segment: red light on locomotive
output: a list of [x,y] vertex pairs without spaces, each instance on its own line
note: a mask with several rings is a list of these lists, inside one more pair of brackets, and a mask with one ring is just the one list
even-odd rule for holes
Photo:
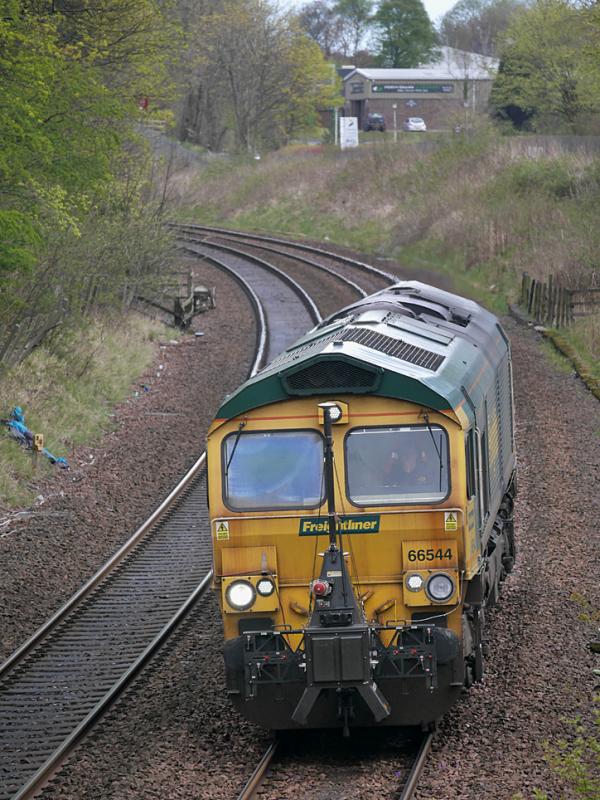
[[327,581],[319,579],[312,582],[311,587],[312,592],[315,597],[323,597],[327,595],[331,592],[332,588],[331,584]]

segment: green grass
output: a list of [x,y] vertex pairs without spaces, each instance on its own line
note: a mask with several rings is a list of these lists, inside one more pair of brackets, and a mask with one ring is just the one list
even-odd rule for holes
[[579,354],[585,364],[589,373],[596,381],[600,381],[600,315],[596,315],[579,319],[571,326],[561,330],[561,333]]
[[572,374],[574,369],[572,362],[568,358],[558,351],[554,345],[549,341],[545,339],[542,343],[542,348],[547,359],[556,370],[564,374]]
[[513,276],[499,265],[483,264],[467,267],[463,252],[448,248],[443,243],[433,240],[426,240],[416,244],[397,248],[394,252],[394,257],[401,263],[412,268],[424,267],[428,270],[436,271],[445,274],[451,279],[454,289],[458,293],[469,297],[483,304],[492,311],[500,314],[506,313],[508,303],[515,299],[517,287]]
[[[0,376],[1,401],[0,416],[7,417],[14,406],[19,404],[24,409],[26,424],[32,432],[44,434],[44,445],[55,455],[70,458],[74,447],[83,444],[92,444],[102,433],[110,428],[112,407],[131,393],[133,384],[151,362],[155,352],[154,339],[167,332],[164,326],[133,314],[125,320],[98,320],[90,323],[84,335],[54,343],[52,350],[40,346],[24,363]],[[35,483],[54,469],[41,457],[34,473],[31,455],[10,439],[3,426],[0,430],[0,509],[29,504],[37,494]]]

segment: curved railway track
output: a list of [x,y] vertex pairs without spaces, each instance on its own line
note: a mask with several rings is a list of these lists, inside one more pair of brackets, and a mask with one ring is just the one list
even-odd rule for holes
[[230,230],[210,226],[191,224],[179,224],[174,226],[178,233],[178,237],[187,241],[209,243],[216,247],[221,242],[236,242],[244,247],[271,253],[288,260],[292,263],[301,264],[327,273],[343,280],[354,289],[358,296],[364,296],[398,281],[398,276],[356,259],[305,243],[286,240],[269,236]]
[[[267,748],[249,779],[236,800],[254,800],[258,797],[270,798],[278,796],[279,791],[277,769],[283,762],[283,770],[288,773],[283,780],[289,782],[289,766],[284,763],[289,761],[297,771],[293,779],[294,785],[302,786],[302,796],[307,798],[326,797],[330,800],[352,797],[352,788],[357,776],[356,764],[346,757],[336,758],[325,758],[321,763],[317,754],[317,762],[311,761],[308,766],[303,757],[301,744],[299,752],[295,751],[293,743],[286,754],[282,753],[287,748],[276,738]],[[388,788],[396,800],[410,800],[413,796],[431,748],[434,733],[430,733],[423,736],[409,751],[397,756],[392,773],[399,786],[394,788],[393,783]],[[384,769],[378,769],[376,754],[373,764],[373,775],[389,773],[389,755],[386,754],[386,764]],[[332,786],[324,776],[335,776]],[[371,794],[375,798],[378,787],[373,786]]]
[[[204,453],[177,487],[120,550],[55,614],[0,667],[0,800],[20,800],[34,796],[58,769],[71,750],[129,684],[208,587],[211,576],[210,530],[207,516]],[[321,318],[316,305],[306,290],[272,266],[249,261],[245,264],[230,254],[227,264],[211,255],[211,260],[240,282],[249,296],[257,321],[257,346],[251,374]]]
[[[122,693],[206,589],[211,579],[210,533],[205,500],[204,453],[176,488],[120,550],[46,623],[0,667],[0,800],[21,800],[34,796],[57,770],[81,738]],[[320,274],[357,299],[367,294],[361,283],[370,283],[369,292],[397,279],[366,264],[306,245],[230,232],[214,241],[215,230],[199,232],[187,225],[180,229],[183,250],[226,271],[241,284],[250,299],[257,322],[256,352],[251,375],[322,319],[322,297],[316,302],[301,284]],[[311,270],[300,281],[285,273],[296,262]],[[272,263],[274,256],[286,265],[284,270]]]

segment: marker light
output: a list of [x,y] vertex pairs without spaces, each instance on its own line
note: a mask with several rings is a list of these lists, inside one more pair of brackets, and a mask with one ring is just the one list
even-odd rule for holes
[[332,587],[329,582],[324,580],[319,579],[312,582],[311,589],[315,597],[322,597],[328,595],[332,591]]
[[415,592],[420,591],[422,587],[424,582],[422,577],[418,574],[412,574],[407,576],[406,581],[406,585],[409,590]]
[[231,607],[241,611],[247,610],[254,604],[256,597],[256,592],[253,586],[249,581],[239,580],[230,584],[226,591],[226,600]]
[[271,579],[267,578],[261,578],[257,584],[257,591],[260,596],[265,597],[272,595],[275,590],[275,585]]
[[331,421],[335,423],[341,419],[342,415],[342,409],[337,405],[329,406],[329,414]]
[[442,573],[432,574],[427,582],[425,589],[427,596],[433,601],[443,603],[451,598],[455,590],[454,583],[450,576]]

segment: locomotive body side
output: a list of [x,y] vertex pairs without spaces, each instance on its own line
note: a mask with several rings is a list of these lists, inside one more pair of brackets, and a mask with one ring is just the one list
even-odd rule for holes
[[[223,615],[228,694],[243,714],[256,723],[273,729],[349,725],[429,725],[452,706],[464,684],[481,678],[484,609],[496,600],[500,582],[513,561],[512,502],[515,490],[511,376],[509,344],[494,317],[470,302],[420,284],[405,282],[335,314],[243,386],[224,403],[208,434],[209,500],[214,556],[214,583]],[[344,563],[324,568],[328,543],[328,501],[324,476],[324,417],[334,408],[337,418],[329,420],[335,524]],[[355,615],[329,608],[342,586],[345,608],[355,607]]]

